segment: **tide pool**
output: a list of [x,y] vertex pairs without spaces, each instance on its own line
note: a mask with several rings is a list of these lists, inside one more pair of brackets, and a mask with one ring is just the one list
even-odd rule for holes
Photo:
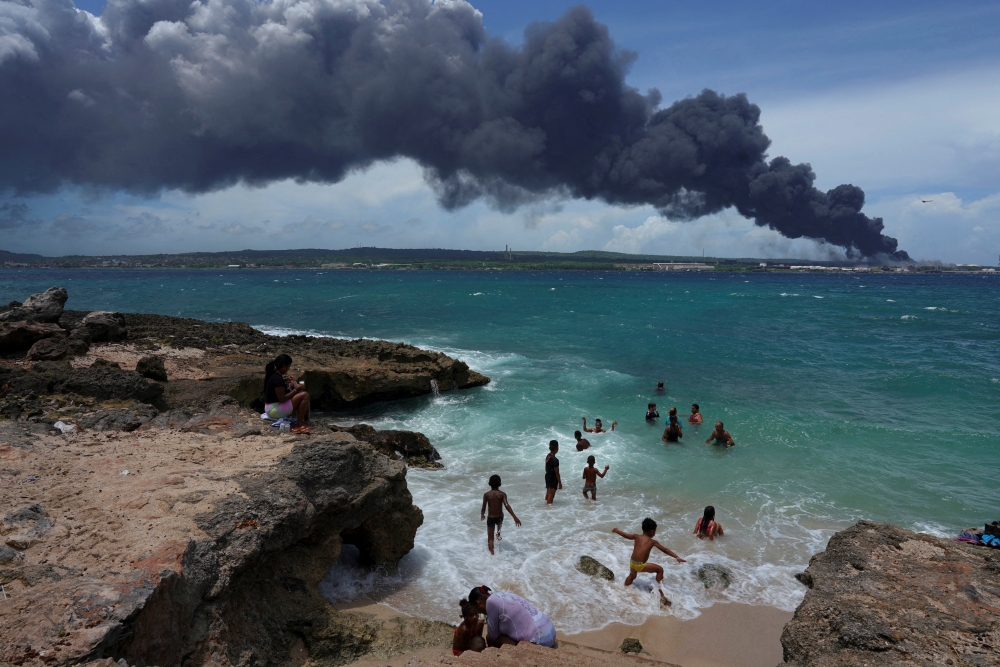
[[[493,378],[487,387],[374,406],[335,419],[424,432],[443,455],[444,471],[409,470],[409,486],[426,520],[398,574],[362,573],[348,563],[332,572],[322,588],[334,600],[375,592],[400,611],[457,622],[457,601],[480,583],[521,593],[544,609],[564,633],[597,628],[615,620],[637,624],[653,613],[670,613],[687,619],[716,602],[735,601],[794,609],[805,590],[793,577],[836,531],[864,517],[942,535],[999,518],[1000,440],[1000,284],[995,276],[874,274],[848,275],[580,273],[76,270],[6,270],[0,273],[0,301],[10,301],[58,284],[70,290],[69,308],[152,312],[213,320],[243,320],[267,332],[386,338],[446,352]],[[611,534],[613,526],[635,532],[646,515],[659,522],[658,539],[689,561],[682,565],[654,553],[667,572],[664,588],[674,607],[661,612],[652,591],[622,588],[632,544]],[[506,520],[497,556],[489,557],[479,510],[487,479],[497,472],[523,527]],[[544,506],[543,463],[549,439],[559,440],[563,488],[552,507]],[[592,506],[583,502],[581,473],[588,453],[611,467]],[[594,447],[579,454],[571,443],[582,416],[620,422],[614,434],[587,435]],[[734,584],[724,591],[705,590],[694,574],[699,564],[721,563],[735,572]],[[710,544],[690,534],[706,504],[714,504],[727,536]],[[582,553],[593,556],[616,571],[618,583],[595,582],[572,567]],[[677,406],[685,429],[681,445],[660,443],[668,407]],[[729,451],[702,444],[719,419],[738,444]],[[706,424],[691,428],[684,419],[692,402],[699,402]],[[647,402],[655,401],[663,418],[651,426],[643,418]],[[654,393],[657,380],[665,380],[667,393]]]

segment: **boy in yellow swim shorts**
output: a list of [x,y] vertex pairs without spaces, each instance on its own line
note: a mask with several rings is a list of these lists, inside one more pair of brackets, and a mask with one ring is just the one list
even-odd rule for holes
[[[643,520],[641,527],[643,532],[639,534],[631,534],[623,532],[616,527],[612,532],[634,542],[633,552],[630,561],[630,572],[625,581],[625,586],[631,586],[638,573],[643,572],[655,574],[657,586],[661,584],[664,574],[663,568],[659,565],[648,562],[651,551],[655,547],[675,559],[679,563],[687,562],[654,539],[657,527],[656,522],[648,517]],[[667,605],[671,604],[660,589],[661,604]]]

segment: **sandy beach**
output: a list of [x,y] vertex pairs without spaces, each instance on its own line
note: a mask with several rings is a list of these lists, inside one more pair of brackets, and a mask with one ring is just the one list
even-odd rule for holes
[[[773,667],[782,661],[781,633],[785,624],[792,618],[792,614],[772,607],[747,605],[731,603],[715,605],[703,610],[702,615],[692,620],[680,620],[674,617],[652,617],[638,627],[615,623],[600,630],[568,635],[557,633],[558,640],[564,644],[573,644],[617,653],[624,638],[638,638],[642,645],[644,657],[685,667]],[[450,654],[450,642],[439,647],[425,648],[386,659],[368,656],[351,664],[357,667],[404,667],[411,659],[430,660],[444,653]],[[372,614],[381,619],[390,619],[400,615],[386,605],[365,598],[334,606],[339,610]]]

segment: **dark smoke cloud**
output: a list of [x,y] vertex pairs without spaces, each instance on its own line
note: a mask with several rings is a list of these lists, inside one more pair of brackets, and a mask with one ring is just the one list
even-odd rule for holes
[[558,197],[597,199],[616,204],[651,204],[673,219],[692,219],[730,207],[786,236],[821,239],[862,255],[907,257],[883,231],[882,220],[863,215],[864,192],[848,184],[823,193],[815,188],[812,168],[780,158],[767,161],[769,141],[759,124],[759,108],[740,95],[727,97],[708,90],[661,110],[657,91],[644,95],[624,83],[634,55],[616,48],[607,31],[583,6],[572,9],[556,22],[531,25],[520,48],[486,36],[479,13],[464,1],[388,0],[110,0],[100,19],[76,10],[70,0],[4,0],[0,12],[0,189],[21,194],[48,191],[70,184],[154,194],[168,187],[198,193],[242,182],[262,185],[277,179],[334,182],[377,161],[403,156],[421,163],[443,206],[455,209],[483,197],[502,211]]

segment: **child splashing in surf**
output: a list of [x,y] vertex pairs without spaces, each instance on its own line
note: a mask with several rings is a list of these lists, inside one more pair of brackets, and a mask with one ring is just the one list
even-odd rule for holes
[[[596,459],[592,454],[587,460],[588,466],[584,468],[582,477],[584,481],[583,494],[584,498],[589,502],[596,501],[596,480],[598,476],[604,478],[609,468],[607,464],[602,472],[595,467]],[[588,499],[588,493],[592,496]]]
[[679,564],[687,561],[653,539],[657,528],[656,522],[647,517],[642,521],[642,534],[631,534],[623,532],[616,527],[612,532],[634,542],[633,552],[630,561],[630,572],[624,583],[626,587],[632,584],[639,572],[655,573],[657,586],[660,594],[661,605],[670,607],[671,603],[666,597],[660,587],[664,574],[663,567],[648,562],[651,551],[654,547],[674,558]]
[[494,528],[496,532],[496,541],[503,540],[500,534],[504,517],[503,511],[504,507],[510,514],[519,528],[522,524],[514,513],[509,504],[506,493],[498,490],[501,485],[501,477],[495,474],[488,479],[491,490],[484,494],[481,512],[481,520],[486,520],[488,529],[488,548],[491,555],[495,553],[494,536]]

